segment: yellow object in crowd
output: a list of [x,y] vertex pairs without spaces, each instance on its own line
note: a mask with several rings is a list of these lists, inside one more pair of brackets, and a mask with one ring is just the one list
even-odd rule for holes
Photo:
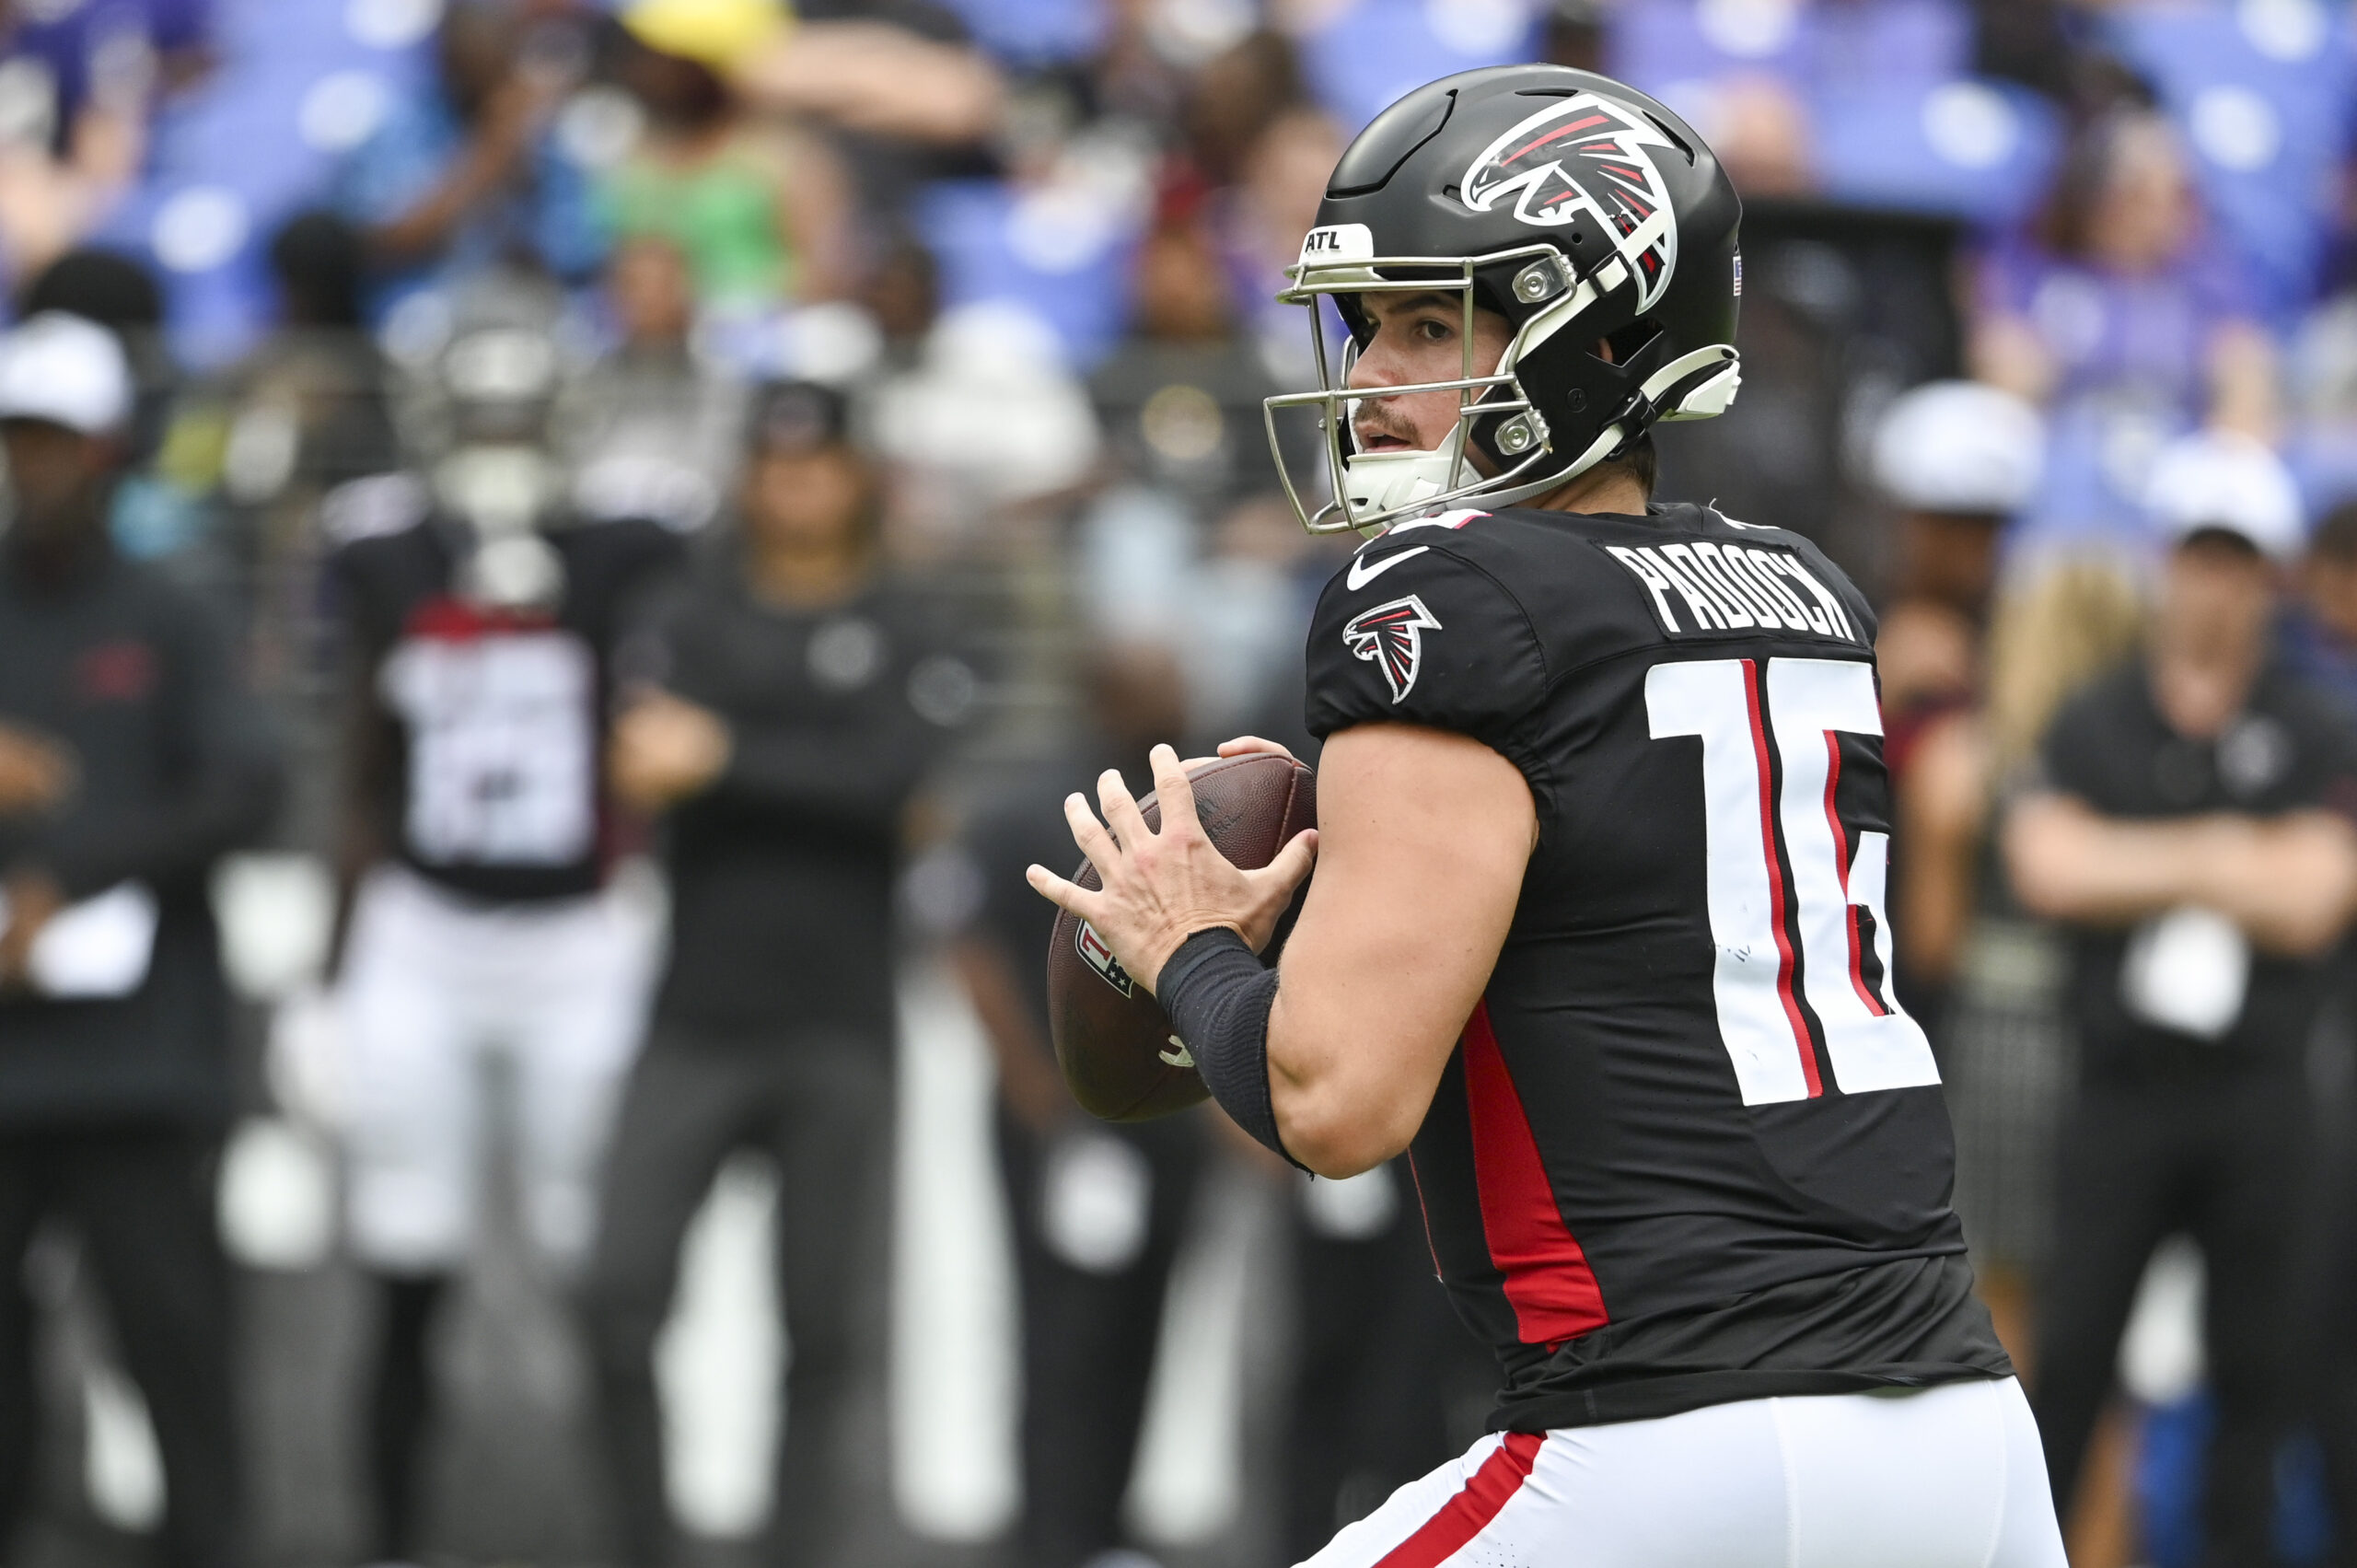
[[721,72],[732,70],[753,52],[777,41],[792,29],[793,10],[781,0],[637,0],[622,11],[621,20],[633,36],[644,45],[661,52],[690,59]]

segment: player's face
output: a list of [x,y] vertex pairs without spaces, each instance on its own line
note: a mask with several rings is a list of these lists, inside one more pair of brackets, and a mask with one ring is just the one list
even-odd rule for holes
[[[1392,294],[1376,291],[1360,296],[1375,329],[1353,366],[1347,384],[1353,389],[1371,389],[1459,379],[1466,375],[1460,296],[1446,293]],[[1457,424],[1459,413],[1459,391],[1448,389],[1358,401],[1353,418],[1353,431],[1361,452],[1436,449]],[[1511,331],[1504,315],[1478,308],[1474,313],[1472,374],[1493,373],[1510,341]]]

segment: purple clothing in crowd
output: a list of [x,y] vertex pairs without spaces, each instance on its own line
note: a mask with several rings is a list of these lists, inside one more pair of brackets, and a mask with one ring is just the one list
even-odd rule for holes
[[2105,540],[2140,549],[2147,535],[2142,490],[2152,459],[2162,444],[2198,426],[2208,410],[2210,348],[2220,327],[2257,314],[2245,272],[2215,243],[2197,242],[2159,272],[2132,276],[2047,252],[2024,238],[1995,245],[1983,258],[1979,279],[1982,309],[2019,318],[2028,324],[2052,358],[2056,377],[2049,406],[2049,468],[2042,492],[2022,517],[2013,541],[2017,546],[2068,540]]

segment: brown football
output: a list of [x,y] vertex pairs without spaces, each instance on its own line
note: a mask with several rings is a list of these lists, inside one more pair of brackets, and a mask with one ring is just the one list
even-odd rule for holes
[[[1093,929],[1066,912],[1058,915],[1048,958],[1051,1038],[1066,1082],[1079,1105],[1103,1120],[1144,1121],[1183,1109],[1205,1098],[1207,1091],[1155,997],[1133,982]],[[1200,820],[1213,845],[1233,864],[1247,870],[1265,867],[1295,834],[1317,824],[1313,771],[1295,760],[1269,753],[1253,753],[1203,764],[1189,773]],[[1139,802],[1147,826],[1159,831],[1161,816],[1155,795]],[[1092,890],[1101,886],[1093,865],[1084,860],[1074,880]],[[1273,954],[1290,925],[1290,912],[1270,951]]]

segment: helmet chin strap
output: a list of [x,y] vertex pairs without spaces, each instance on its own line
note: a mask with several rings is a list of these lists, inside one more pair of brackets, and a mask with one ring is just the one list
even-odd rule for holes
[[1455,488],[1466,436],[1466,423],[1461,419],[1436,448],[1353,454],[1343,461],[1346,482],[1345,509],[1354,519],[1377,517],[1445,494]]
[[[1629,402],[1631,416],[1653,411],[1631,430],[1624,418],[1608,424],[1574,460],[1538,478],[1503,489],[1476,491],[1458,499],[1504,506],[1550,494],[1592,470],[1656,421],[1709,417],[1723,412],[1733,401],[1740,384],[1739,354],[1729,345],[1718,344],[1689,352],[1660,367],[1642,383]],[[1462,418],[1434,450],[1360,454],[1344,461],[1352,493],[1344,504],[1353,517],[1374,516],[1450,492],[1466,437],[1467,421]],[[1695,382],[1665,407],[1662,401],[1685,382]],[[1362,465],[1365,465],[1365,489],[1361,488]]]

